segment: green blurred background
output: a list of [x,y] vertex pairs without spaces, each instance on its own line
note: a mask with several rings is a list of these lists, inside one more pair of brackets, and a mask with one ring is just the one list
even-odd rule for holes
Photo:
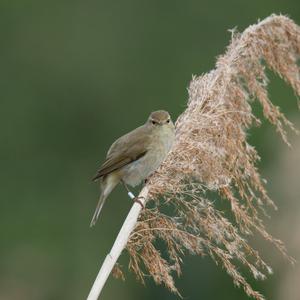
[[[27,300],[85,299],[106,254],[109,250],[132,203],[120,187],[111,195],[95,228],[90,229],[89,224],[98,196],[98,185],[91,183],[90,179],[103,159],[109,146],[116,138],[144,122],[150,111],[162,108],[170,111],[174,119],[184,110],[187,98],[186,88],[193,74],[201,74],[213,68],[217,56],[223,53],[230,39],[228,30],[236,26],[240,30],[273,13],[287,14],[300,24],[300,0],[204,1],[133,1],[4,1],[0,2],[0,22],[1,44],[0,48],[1,138],[1,192],[0,299],[6,300]],[[270,232],[285,241],[291,254],[300,259],[299,220],[299,206],[300,144],[298,139],[291,135],[294,148],[288,151],[267,122],[261,127],[250,132],[249,137],[263,158],[260,167],[264,176],[269,180],[268,188],[280,211],[271,213],[273,220],[266,220]],[[229,276],[207,258],[187,256],[184,260],[182,277],[177,280],[177,284],[185,299],[248,299],[241,289],[235,288]],[[252,284],[270,299],[299,300],[300,270],[289,266],[272,247],[255,238],[253,243],[263,249],[262,254],[274,267],[275,274],[263,282],[255,282],[249,277]],[[178,299],[162,287],[156,286],[149,278],[145,289],[127,270],[128,257],[124,254],[121,259],[126,275],[126,282],[109,278],[100,299]],[[297,123],[299,116],[294,94],[282,81],[271,74],[270,92],[273,101],[281,106],[283,111]],[[296,290],[287,297],[287,291]],[[254,109],[260,113],[258,106]]]

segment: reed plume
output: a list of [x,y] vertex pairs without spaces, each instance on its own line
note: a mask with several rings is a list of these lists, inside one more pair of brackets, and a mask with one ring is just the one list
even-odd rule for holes
[[[248,237],[257,233],[270,242],[291,262],[283,243],[268,233],[262,220],[268,206],[276,207],[268,195],[256,165],[260,158],[255,148],[247,142],[247,132],[250,127],[259,125],[260,121],[252,112],[251,103],[258,100],[261,105],[264,117],[270,122],[288,145],[286,128],[296,131],[292,124],[270,100],[268,94],[268,79],[266,73],[266,68],[270,69],[287,82],[293,89],[296,95],[300,96],[300,70],[299,66],[300,48],[300,27],[287,17],[280,15],[272,15],[257,24],[249,27],[241,34],[233,31],[231,42],[225,54],[217,59],[216,68],[209,73],[193,78],[188,89],[189,95],[186,110],[181,114],[176,123],[176,141],[172,151],[157,172],[152,176],[147,184],[149,190],[147,206],[141,213],[135,228],[131,235],[126,247],[130,257],[129,267],[143,283],[145,274],[150,274],[156,283],[163,284],[175,293],[179,293],[174,283],[174,273],[180,276],[183,256],[187,253],[210,256],[215,262],[223,267],[232,278],[235,285],[243,287],[247,295],[259,300],[265,298],[258,292],[253,290],[238,268],[240,264],[245,265],[256,279],[264,279],[267,274],[272,272],[271,268],[248,242]],[[160,240],[166,245],[167,255],[163,255],[156,243]],[[217,209],[218,201],[229,202],[227,211]],[[118,268],[118,275],[122,271]]]
[[[209,73],[193,78],[188,89],[189,97],[186,109],[176,121],[176,141],[171,153],[154,175],[150,178],[140,194],[147,206],[141,211],[139,204],[134,204],[125,221],[111,251],[107,256],[101,268],[89,295],[88,300],[97,299],[114,264],[125,246],[130,258],[129,267],[143,283],[146,275],[151,275],[157,284],[163,284],[172,291],[179,294],[174,282],[174,274],[180,275],[183,256],[188,253],[200,255],[208,255],[232,277],[234,284],[243,288],[248,295],[258,300],[265,298],[250,286],[239,267],[243,264],[256,279],[264,279],[273,269],[262,259],[259,252],[249,244],[249,237],[257,233],[276,247],[289,261],[294,261],[288,255],[283,243],[268,233],[262,219],[270,206],[277,208],[268,195],[256,165],[260,158],[255,148],[247,142],[247,133],[250,127],[260,125],[260,120],[253,114],[251,103],[256,100],[261,104],[264,116],[276,129],[284,141],[289,145],[286,129],[297,131],[276,106],[270,100],[268,94],[268,79],[266,73],[266,67],[270,69],[288,83],[295,92],[296,97],[300,95],[300,27],[287,17],[280,15],[272,15],[264,20],[247,28],[242,34],[232,30],[232,40],[225,53],[217,59],[216,68]],[[114,274],[119,277],[124,276],[118,263],[114,269]],[[218,209],[220,202],[227,204],[228,209]],[[159,247],[164,243],[167,251],[162,251]]]

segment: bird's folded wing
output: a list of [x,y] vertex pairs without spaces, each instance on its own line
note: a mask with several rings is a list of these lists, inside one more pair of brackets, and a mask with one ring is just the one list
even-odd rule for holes
[[137,129],[126,135],[117,140],[111,147],[108,152],[107,158],[98,171],[93,180],[95,180],[112,172],[121,168],[130,163],[139,159],[144,156],[147,152],[147,147],[149,143],[149,138],[148,134],[140,134],[142,129],[143,128],[137,128]]
[[140,158],[146,154],[146,150],[145,152],[139,153],[138,155],[130,157],[129,156],[121,158],[119,157],[114,157],[110,159],[107,159],[102,166],[101,166],[93,180],[95,180],[103,176],[107,175],[112,172],[119,169],[132,162],[139,159]]

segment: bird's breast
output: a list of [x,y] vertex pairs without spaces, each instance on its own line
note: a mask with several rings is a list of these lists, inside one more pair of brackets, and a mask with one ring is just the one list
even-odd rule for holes
[[174,136],[168,132],[161,132],[153,137],[153,142],[149,144],[146,154],[138,160],[133,162],[129,164],[124,168],[124,172],[123,179],[126,183],[132,186],[135,186],[152,174],[158,168],[165,158],[170,150],[174,140]]

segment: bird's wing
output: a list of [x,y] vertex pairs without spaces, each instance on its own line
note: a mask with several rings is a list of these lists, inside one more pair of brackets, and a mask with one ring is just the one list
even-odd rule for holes
[[102,165],[93,179],[93,181],[112,172],[119,169],[132,162],[137,160],[142,157],[147,153],[147,147],[149,144],[149,135],[146,129],[142,126],[116,140],[112,145],[109,150],[105,161]]

